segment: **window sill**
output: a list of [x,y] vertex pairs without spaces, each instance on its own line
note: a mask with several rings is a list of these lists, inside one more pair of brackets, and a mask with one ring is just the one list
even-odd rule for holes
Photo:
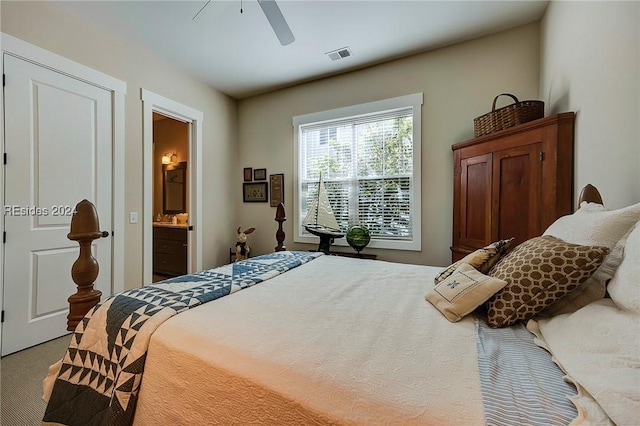
[[[366,247],[368,249],[381,249],[396,250],[417,251],[421,251],[421,241],[378,240],[374,240],[372,239]],[[318,245],[319,241],[318,237],[311,236],[295,235],[294,238],[294,242],[299,243],[313,244]],[[345,238],[338,239],[335,239],[331,246],[346,247],[350,247]]]

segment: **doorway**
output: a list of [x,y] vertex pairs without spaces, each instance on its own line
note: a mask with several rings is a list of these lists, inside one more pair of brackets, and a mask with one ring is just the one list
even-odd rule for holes
[[172,277],[186,274],[188,270],[187,266],[188,258],[188,241],[187,234],[189,226],[189,181],[188,177],[189,163],[189,123],[166,116],[153,111],[153,209],[154,213],[153,230],[153,283]]
[[[142,89],[143,113],[144,166],[143,235],[144,254],[143,267],[143,283],[148,284],[167,276],[181,275],[173,262],[186,263],[186,274],[202,270],[201,190],[202,112]],[[160,240],[159,250],[154,249],[154,235]],[[177,143],[178,139],[186,139],[184,145]],[[183,204],[175,205],[177,199],[183,200]],[[164,182],[171,179],[170,185],[172,189]],[[154,277],[154,271],[162,272]]]

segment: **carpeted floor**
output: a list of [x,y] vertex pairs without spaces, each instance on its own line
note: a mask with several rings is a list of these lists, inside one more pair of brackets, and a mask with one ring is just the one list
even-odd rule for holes
[[62,358],[70,340],[70,334],[4,357],[0,361],[0,426],[33,426],[40,425],[47,404],[42,400],[42,381],[47,375],[49,366],[53,364]]

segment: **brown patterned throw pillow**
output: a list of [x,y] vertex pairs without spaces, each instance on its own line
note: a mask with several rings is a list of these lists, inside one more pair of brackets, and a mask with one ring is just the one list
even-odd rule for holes
[[552,236],[541,236],[526,241],[518,246],[494,266],[488,275],[507,281],[507,285],[490,298],[487,304],[488,324],[493,327],[503,327],[528,319],[563,296],[576,288],[593,274],[603,261],[609,251],[608,247],[578,245],[565,242]]
[[487,274],[490,270],[506,252],[513,240],[513,238],[509,239],[500,240],[482,248],[476,250],[448,267],[438,274],[434,280],[436,285],[448,278],[462,263],[467,263],[483,274]]

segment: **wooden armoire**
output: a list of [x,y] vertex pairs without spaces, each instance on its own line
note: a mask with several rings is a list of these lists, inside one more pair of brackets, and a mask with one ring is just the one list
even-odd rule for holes
[[513,246],[540,234],[557,218],[572,212],[574,113],[568,112],[536,120],[487,135],[454,144],[454,180],[452,260],[456,261],[473,251],[500,239],[515,237]]

